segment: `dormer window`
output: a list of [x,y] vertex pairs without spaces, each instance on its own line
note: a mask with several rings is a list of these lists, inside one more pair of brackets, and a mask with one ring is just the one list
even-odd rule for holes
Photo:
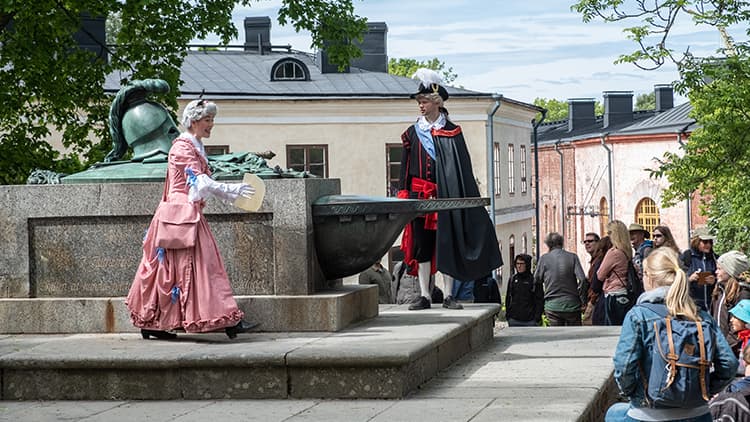
[[299,60],[291,58],[285,58],[278,61],[273,65],[271,73],[271,81],[306,81],[310,80],[310,76],[308,68]]

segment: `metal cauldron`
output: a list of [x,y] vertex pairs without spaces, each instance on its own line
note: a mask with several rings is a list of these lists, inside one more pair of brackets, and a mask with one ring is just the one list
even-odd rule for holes
[[356,274],[366,269],[386,254],[400,234],[405,225],[418,215],[430,212],[489,206],[489,198],[459,198],[419,200],[348,195],[332,195],[319,198],[312,205],[315,245],[318,261],[326,278],[331,280]]

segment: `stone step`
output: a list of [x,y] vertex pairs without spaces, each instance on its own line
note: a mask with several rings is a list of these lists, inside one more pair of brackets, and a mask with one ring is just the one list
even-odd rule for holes
[[[377,285],[344,285],[333,290],[320,292],[310,295],[269,295],[235,296],[239,307],[247,314],[247,319],[262,322],[260,330],[275,332],[298,331],[338,331],[353,323],[375,317],[378,312],[378,296]],[[0,299],[0,334],[45,334],[138,332],[130,320],[124,297],[81,297],[77,298],[40,298],[18,299],[10,298]]]
[[438,307],[420,311],[407,311],[407,305],[382,305],[379,316],[336,332],[258,333],[241,334],[236,340],[230,340],[222,333],[180,334],[175,341],[143,340],[135,333],[51,335],[0,335],[0,369],[3,400],[189,400],[311,398],[402,398],[470,351],[478,349],[493,338],[493,329],[499,306],[492,304],[471,304],[460,310],[448,310]]

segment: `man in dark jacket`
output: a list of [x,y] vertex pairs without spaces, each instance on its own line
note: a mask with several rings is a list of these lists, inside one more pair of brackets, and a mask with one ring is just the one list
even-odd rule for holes
[[531,256],[526,254],[520,254],[515,257],[514,263],[516,271],[509,281],[506,296],[506,316],[509,326],[536,326],[540,324],[544,305],[544,289],[542,283],[535,283],[534,278],[531,272]]
[[535,283],[543,283],[545,291],[545,301],[544,310],[551,326],[565,326],[582,325],[581,310],[580,287],[586,280],[578,255],[563,250],[563,237],[558,233],[550,233],[545,240],[545,244],[549,247],[549,252],[540,258],[534,276]]

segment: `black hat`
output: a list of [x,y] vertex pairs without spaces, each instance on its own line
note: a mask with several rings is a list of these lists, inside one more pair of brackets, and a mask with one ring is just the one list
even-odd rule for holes
[[442,79],[434,70],[425,68],[419,68],[412,77],[421,81],[418,87],[418,91],[410,96],[410,98],[414,98],[418,95],[423,94],[431,94],[436,93],[445,101],[450,97],[446,89],[442,85]]

